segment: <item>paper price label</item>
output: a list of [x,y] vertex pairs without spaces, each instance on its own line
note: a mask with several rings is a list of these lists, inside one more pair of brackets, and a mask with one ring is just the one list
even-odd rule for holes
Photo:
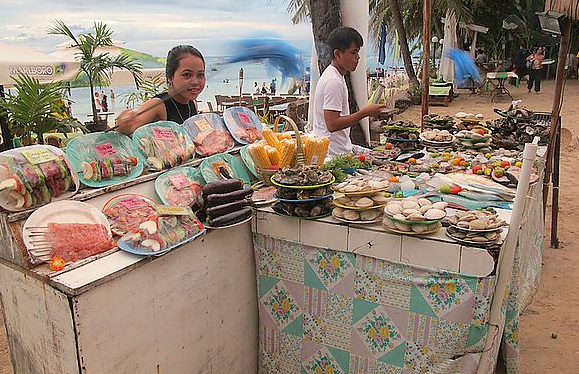
[[99,154],[99,156],[103,158],[111,156],[116,154],[117,153],[114,147],[109,143],[105,143],[97,145],[94,147],[95,151]]
[[22,151],[22,154],[30,163],[35,165],[55,160],[57,156],[48,149],[44,148],[36,148],[38,149],[33,149]]
[[182,174],[177,174],[179,175],[175,175],[169,176],[169,179],[172,185],[178,190],[180,190],[189,186],[190,186],[190,182],[186,176]]
[[154,127],[153,130],[154,137],[161,140],[170,140],[168,141],[174,140],[174,135],[172,130],[168,128]]
[[138,209],[146,206],[147,204],[142,200],[138,198],[132,197],[121,200],[119,203],[125,207],[130,210],[134,209]]
[[160,205],[156,207],[156,211],[158,215],[163,216],[171,215],[174,216],[186,216],[193,215],[193,213],[190,207],[170,206],[164,205]]
[[247,125],[251,125],[252,123],[250,116],[244,113],[238,113],[238,117],[239,117],[241,123]]
[[200,119],[195,121],[195,123],[196,127],[200,130],[198,131],[201,132],[208,130],[211,130],[212,128],[208,121],[204,118],[202,118]]

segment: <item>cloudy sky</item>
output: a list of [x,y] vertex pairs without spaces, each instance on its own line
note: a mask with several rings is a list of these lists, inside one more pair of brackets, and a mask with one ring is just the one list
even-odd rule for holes
[[197,47],[207,56],[227,54],[226,43],[241,37],[267,34],[278,36],[309,53],[311,42],[311,30],[309,24],[293,25],[289,15],[286,11],[287,0],[171,0],[167,1],[151,0],[60,0],[56,1],[36,0],[0,0],[0,41],[32,47],[47,52],[53,51],[55,45],[68,40],[64,37],[48,35],[46,31],[54,19],[63,20],[76,34],[89,30],[95,20],[106,22],[115,32],[113,38],[126,41],[125,47],[164,57],[169,49],[178,44],[191,44]]

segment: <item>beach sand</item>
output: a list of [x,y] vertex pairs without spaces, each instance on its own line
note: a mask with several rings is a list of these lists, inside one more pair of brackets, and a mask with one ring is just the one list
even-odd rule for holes
[[[551,373],[566,374],[578,373],[579,368],[579,270],[579,241],[574,239],[579,232],[579,223],[576,218],[579,211],[579,186],[574,176],[579,170],[578,144],[579,126],[579,83],[575,79],[566,84],[566,95],[562,111],[563,127],[570,129],[573,134],[573,141],[570,147],[562,150],[561,161],[561,174],[559,232],[560,245],[559,249],[551,249],[549,245],[550,211],[547,212],[547,220],[545,232],[542,279],[539,290],[532,303],[523,314],[520,327],[521,365],[521,374]],[[447,107],[438,106],[429,108],[431,113],[449,114],[453,115],[460,111],[482,113],[488,118],[496,118],[493,108],[507,109],[509,101],[491,103],[488,95],[472,95],[467,91],[461,91],[460,96]],[[544,82],[542,94],[528,93],[524,86],[518,87],[507,86],[516,100],[523,100],[523,105],[534,111],[551,111],[554,85],[553,81]],[[8,374],[12,373],[4,328],[0,328],[0,374]],[[420,106],[414,106],[396,118],[418,121],[420,117]],[[558,338],[552,339],[552,333],[556,333]],[[0,325],[3,325],[1,314]]]

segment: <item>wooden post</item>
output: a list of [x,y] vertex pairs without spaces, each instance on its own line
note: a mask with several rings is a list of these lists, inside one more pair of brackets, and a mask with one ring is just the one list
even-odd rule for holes
[[554,152],[553,167],[552,182],[553,186],[552,199],[552,206],[551,229],[550,238],[551,236],[551,248],[559,248],[558,231],[558,214],[559,206],[558,208],[559,200],[559,175],[560,153],[561,127],[559,123],[556,132],[556,140]]
[[422,89],[421,112],[421,133],[423,130],[424,122],[423,118],[429,111],[429,98],[430,60],[430,40],[431,18],[431,0],[423,0],[423,46],[422,69],[422,80],[421,85]]
[[[543,212],[545,212],[547,204],[549,188],[553,166],[553,157],[555,152],[555,148],[557,140],[557,129],[559,124],[560,114],[560,109],[563,92],[563,83],[565,71],[565,64],[567,55],[569,50],[571,35],[571,22],[566,18],[560,21],[562,35],[558,58],[555,87],[551,117],[550,132],[550,143],[548,149],[546,165],[543,186]],[[553,206],[552,210],[558,210],[558,207]]]

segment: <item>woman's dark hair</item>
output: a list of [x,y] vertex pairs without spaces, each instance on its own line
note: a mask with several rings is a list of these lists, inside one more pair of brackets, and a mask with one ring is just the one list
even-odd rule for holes
[[348,27],[341,27],[332,31],[329,36],[327,43],[331,51],[332,56],[333,55],[333,51],[337,49],[341,52],[344,52],[353,43],[359,48],[363,46],[363,39],[360,33],[356,30],[352,28]]
[[191,55],[199,57],[203,62],[205,66],[205,61],[203,56],[199,50],[192,46],[188,45],[180,45],[172,48],[169,52],[167,56],[166,67],[166,75],[167,79],[172,78],[176,71],[179,65],[180,60],[187,55]]

